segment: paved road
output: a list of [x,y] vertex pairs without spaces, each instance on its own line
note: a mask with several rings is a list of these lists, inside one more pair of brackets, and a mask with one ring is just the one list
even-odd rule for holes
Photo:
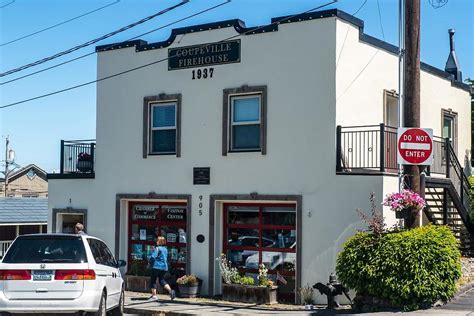
[[[348,313],[329,312],[322,310],[314,311],[313,313],[302,310],[297,311],[279,310],[265,310],[265,309],[220,305],[186,301],[178,299],[172,302],[168,300],[165,295],[163,300],[156,302],[152,302],[145,300],[132,301],[128,296],[126,300],[126,305],[131,313],[125,315],[132,316],[138,316],[137,312],[145,311],[150,312],[154,312],[161,311],[172,314],[178,313],[182,315],[214,315],[218,314],[249,315],[295,315],[299,316],[308,315],[337,315],[343,314],[347,315]],[[415,316],[429,316],[433,315],[454,316],[474,316],[474,288],[473,288],[456,299],[445,305],[439,308],[435,308],[406,313],[396,312],[387,312],[369,313],[359,314],[366,316],[389,316],[407,314],[412,314]]]
[[446,305],[440,308],[441,309],[445,310],[460,311],[468,311],[472,313],[473,316],[474,314],[474,288],[473,288],[462,295],[457,299],[452,301]]

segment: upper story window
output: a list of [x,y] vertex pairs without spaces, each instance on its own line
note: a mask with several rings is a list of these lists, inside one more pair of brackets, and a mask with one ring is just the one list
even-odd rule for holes
[[261,111],[260,112],[261,104],[261,99],[260,95],[251,95],[249,96],[235,96],[231,97],[231,111],[230,126],[231,124],[230,133],[230,151],[253,150],[261,150],[260,141]]
[[176,154],[176,103],[151,103],[150,142],[150,153],[155,154]]
[[443,138],[447,138],[450,140],[452,145],[455,150],[457,149],[457,113],[450,110],[448,110],[442,109],[442,136]]
[[265,155],[266,151],[266,86],[260,86],[254,87],[244,86],[240,88],[228,89],[224,90],[223,128],[223,156],[230,152],[238,152],[259,151]]
[[145,158],[150,155],[175,155],[180,158],[180,129],[181,107],[181,95],[171,95],[161,94],[158,96],[144,97],[144,103],[143,156]]

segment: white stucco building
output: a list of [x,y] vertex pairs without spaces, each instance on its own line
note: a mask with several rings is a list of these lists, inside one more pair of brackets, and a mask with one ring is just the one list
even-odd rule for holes
[[[244,272],[253,273],[258,263],[266,263],[273,274],[277,271],[289,281],[286,286],[280,284],[280,299],[294,301],[297,287],[323,281],[334,271],[336,257],[346,239],[363,226],[355,211],[357,207],[369,210],[369,193],[373,192],[380,203],[386,193],[397,191],[396,162],[396,130],[388,126],[397,126],[398,59],[396,47],[365,34],[362,21],[336,9],[301,15],[294,19],[274,18],[281,23],[261,28],[246,28],[240,20],[232,20],[176,29],[166,41],[149,43],[140,40],[98,47],[98,79],[148,64],[144,68],[97,82],[97,141],[62,143],[61,174],[49,174],[49,208],[48,229],[59,232],[70,215],[85,222],[87,232],[105,240],[119,259],[142,262],[157,233],[168,239],[172,266],[194,273],[204,280],[203,292],[210,295],[219,293],[221,280],[215,259],[223,252]],[[446,72],[424,64],[421,73],[421,127],[432,128],[435,135],[451,138],[454,150],[461,163],[470,158],[471,138],[470,95],[468,87]],[[446,171],[445,148],[441,140],[435,148],[435,162],[431,169],[443,182]],[[388,225],[396,222],[394,215],[384,209]]]

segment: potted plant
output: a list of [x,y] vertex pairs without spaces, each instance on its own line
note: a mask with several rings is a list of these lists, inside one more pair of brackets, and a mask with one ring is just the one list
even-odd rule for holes
[[268,278],[266,265],[262,264],[259,267],[258,283],[256,284],[255,279],[250,276],[241,276],[236,268],[231,266],[231,264],[223,253],[221,257],[216,259],[219,263],[219,265],[223,282],[222,287],[222,297],[224,300],[238,302],[261,304],[271,304],[278,303],[277,298],[277,291],[278,287],[274,285],[273,281]]
[[179,291],[181,297],[192,298],[198,297],[200,284],[202,282],[196,275],[192,274],[189,275],[185,275],[177,279],[176,281],[178,285]]
[[402,218],[406,218],[407,215],[415,211],[418,212],[422,210],[425,206],[425,200],[418,194],[410,190],[402,190],[402,192],[397,192],[387,195],[383,203],[384,206],[388,206],[391,210],[395,212],[396,218],[400,219]]
[[127,273],[125,276],[125,284],[126,290],[132,291],[143,292],[149,292],[149,283],[150,281],[149,272],[146,268],[145,264],[141,262],[136,260],[132,260],[129,264],[129,268]]
[[305,310],[312,310],[314,309],[313,302],[313,288],[308,284],[305,285],[305,286],[300,289],[300,291],[301,299],[305,306]]
[[90,154],[83,152],[82,152],[78,154],[78,156],[76,168],[81,172],[91,172],[93,167],[93,162],[92,157]]

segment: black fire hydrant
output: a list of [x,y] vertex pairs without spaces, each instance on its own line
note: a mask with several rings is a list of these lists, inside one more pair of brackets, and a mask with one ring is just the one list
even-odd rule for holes
[[322,296],[323,294],[327,296],[328,305],[327,308],[329,309],[333,309],[340,306],[335,296],[343,294],[347,297],[352,305],[352,301],[348,294],[348,289],[338,282],[336,277],[333,272],[329,277],[329,282],[325,285],[319,282],[312,286],[319,291]]

